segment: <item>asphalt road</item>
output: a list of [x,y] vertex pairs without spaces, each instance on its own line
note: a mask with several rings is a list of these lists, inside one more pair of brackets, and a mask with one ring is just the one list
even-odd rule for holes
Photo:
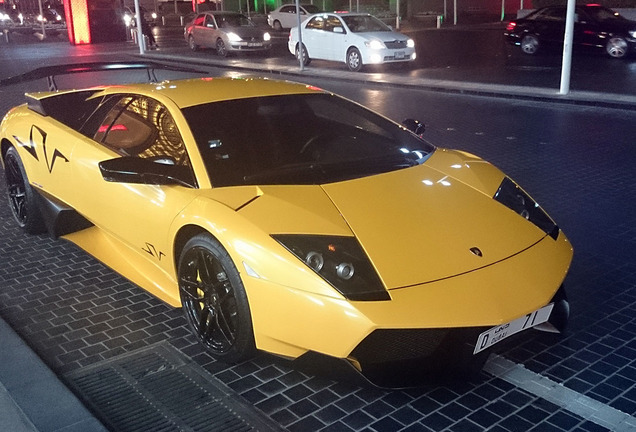
[[[499,22],[455,27],[431,28],[416,28],[405,26],[403,32],[415,39],[418,59],[406,67],[391,65],[367,68],[361,73],[384,72],[410,77],[519,86],[543,87],[559,89],[561,77],[561,54],[557,52],[544,53],[533,57],[523,54],[519,48],[506,43],[503,36],[505,23]],[[608,58],[601,51],[576,51],[573,56],[570,89],[574,90],[636,95],[636,57],[620,60]],[[159,27],[153,28],[161,51],[176,52],[195,58],[216,56],[213,50],[205,50],[195,53],[189,53],[181,27]],[[287,36],[285,32],[274,33],[274,46],[267,56],[249,55],[249,61],[267,64],[280,64],[292,66],[298,63],[287,49]],[[321,61],[314,61],[311,66],[336,70],[347,70],[344,64]],[[245,56],[239,55],[227,61],[237,61]]]

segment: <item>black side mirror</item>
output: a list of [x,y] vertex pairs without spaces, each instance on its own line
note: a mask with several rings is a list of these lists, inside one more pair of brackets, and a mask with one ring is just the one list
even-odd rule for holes
[[99,168],[105,181],[113,182],[139,184],[164,185],[181,185],[189,187],[195,187],[193,177],[189,168],[165,162],[165,158],[161,158],[156,160],[152,159],[135,157],[121,157],[99,162]]
[[417,135],[421,137],[425,131],[425,127],[424,123],[414,119],[408,118],[403,121],[402,124],[404,127]]

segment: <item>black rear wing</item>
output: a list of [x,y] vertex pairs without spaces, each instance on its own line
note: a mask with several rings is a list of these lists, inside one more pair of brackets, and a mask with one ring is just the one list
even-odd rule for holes
[[188,67],[171,65],[156,62],[146,61],[139,61],[135,62],[95,62],[57,65],[41,67],[25,73],[0,80],[0,87],[46,78],[50,92],[59,90],[55,81],[55,76],[79,73],[125,70],[146,70],[149,82],[153,83],[158,81],[155,74],[155,70],[163,70],[192,73],[204,74],[208,74],[208,72]]

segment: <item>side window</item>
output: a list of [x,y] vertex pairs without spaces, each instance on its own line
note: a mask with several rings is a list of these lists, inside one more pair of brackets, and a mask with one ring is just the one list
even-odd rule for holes
[[205,27],[210,28],[216,28],[214,21],[212,16],[208,15],[206,15],[205,18]]
[[318,16],[311,19],[306,26],[307,29],[322,30],[324,29],[324,25],[325,23],[323,18],[324,17]]
[[295,6],[291,7],[292,6],[287,6],[282,9],[281,10],[282,13],[290,13],[295,14],[296,10]]
[[205,15],[198,15],[194,21],[194,26],[203,26],[204,22]]
[[152,158],[160,160],[171,165],[190,167],[190,163],[184,144],[173,118],[167,108],[152,98],[127,96],[123,98],[107,114],[94,136],[95,140],[112,149],[123,156],[134,156],[142,158]]
[[329,16],[325,22],[325,30],[328,31],[333,32],[333,28],[338,27],[343,28],[343,24],[341,22],[337,17],[333,16]]

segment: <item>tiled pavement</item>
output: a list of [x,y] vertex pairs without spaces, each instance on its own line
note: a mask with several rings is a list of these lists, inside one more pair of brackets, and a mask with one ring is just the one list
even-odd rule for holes
[[[301,373],[284,361],[264,354],[252,361],[230,367],[211,359],[190,335],[180,311],[171,309],[68,243],[41,236],[27,237],[14,226],[7,207],[0,205],[0,314],[63,381],[80,369],[165,341],[184,353],[257,410],[290,431],[442,431],[606,431],[591,411],[578,416],[567,407],[568,401],[549,401],[514,383],[509,378],[484,371],[470,381],[425,386],[416,389],[389,391],[359,387]],[[561,214],[572,231],[599,236],[588,244],[577,246],[577,255],[566,283],[577,287],[578,295],[572,298],[572,330],[562,339],[530,332],[516,345],[510,343],[497,350],[503,357],[570,389],[634,418],[636,409],[636,242],[633,198],[636,194],[630,171],[634,161],[633,147],[622,156],[616,152],[606,159],[601,148],[593,159],[590,154],[570,154],[572,165],[553,180],[579,181],[576,197],[586,199],[574,205],[567,200],[547,206]],[[614,430],[634,430],[628,423],[614,423]],[[4,183],[0,181],[0,197],[6,194]],[[586,210],[590,204],[603,211]],[[599,166],[587,170],[592,160]],[[556,186],[556,194],[565,193]]]

